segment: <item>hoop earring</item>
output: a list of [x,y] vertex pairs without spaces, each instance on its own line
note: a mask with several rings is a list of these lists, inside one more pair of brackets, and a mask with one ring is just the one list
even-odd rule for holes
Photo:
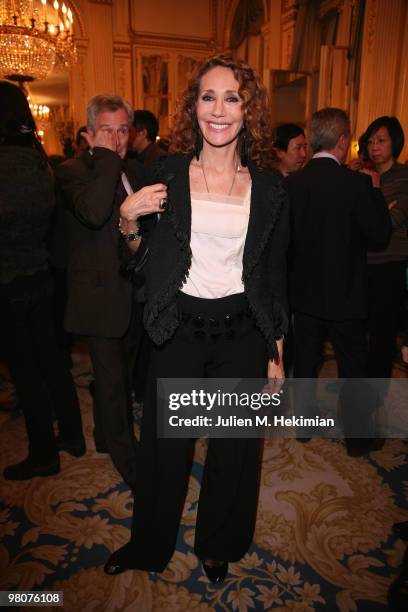
[[245,120],[242,128],[240,142],[240,161],[242,166],[245,167],[248,165],[248,145],[247,128],[247,124]]
[[197,126],[194,148],[194,153],[197,161],[199,161],[201,151],[203,146],[203,139],[201,131]]

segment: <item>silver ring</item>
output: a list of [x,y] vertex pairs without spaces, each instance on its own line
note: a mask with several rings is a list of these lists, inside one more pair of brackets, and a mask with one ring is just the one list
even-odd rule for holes
[[162,198],[159,203],[159,208],[162,210],[164,210],[167,204],[167,198]]

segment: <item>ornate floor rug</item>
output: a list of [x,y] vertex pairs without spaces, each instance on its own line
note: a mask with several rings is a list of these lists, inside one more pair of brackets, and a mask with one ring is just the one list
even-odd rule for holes
[[[392,533],[392,523],[408,519],[408,480],[407,447],[403,440],[388,440],[383,449],[361,458],[349,458],[341,442],[318,439],[302,444],[292,439],[276,439],[265,442],[262,470],[262,482],[254,541],[246,556],[238,563],[231,564],[227,580],[221,585],[210,584],[193,552],[194,526],[200,476],[205,455],[205,442],[197,442],[195,459],[176,550],[171,562],[163,574],[130,571],[115,577],[104,576],[103,565],[111,552],[128,541],[132,502],[131,495],[106,455],[95,454],[92,437],[91,400],[87,388],[90,377],[90,366],[87,354],[81,351],[74,353],[74,372],[80,398],[88,449],[84,457],[77,459],[61,453],[62,470],[58,475],[24,482],[6,482],[0,475],[0,590],[58,590],[64,593],[64,610],[68,612],[160,612],[185,612],[275,610],[281,612],[337,611],[345,612],[386,611],[387,588],[398,572],[405,547]],[[25,457],[26,444],[22,417],[3,412],[0,417],[0,469]],[[0,369],[0,404],[12,403],[12,388],[4,368]]]

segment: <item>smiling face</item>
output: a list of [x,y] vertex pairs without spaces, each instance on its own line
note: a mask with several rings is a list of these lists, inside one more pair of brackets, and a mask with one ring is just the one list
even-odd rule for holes
[[114,133],[116,137],[116,150],[119,156],[123,159],[126,155],[129,137],[129,119],[125,109],[119,109],[113,112],[109,111],[102,111],[96,116],[95,127],[95,133],[99,130]]
[[196,105],[197,120],[205,142],[213,147],[225,147],[235,141],[243,125],[244,115],[242,107],[243,102],[238,93],[239,89],[239,84],[230,68],[216,66],[202,76],[200,83],[199,93]]

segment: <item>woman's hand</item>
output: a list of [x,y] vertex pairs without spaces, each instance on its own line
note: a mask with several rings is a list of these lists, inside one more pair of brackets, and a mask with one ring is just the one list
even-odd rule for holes
[[380,188],[380,174],[377,172],[373,170],[366,168],[361,168],[360,172],[369,176],[370,176],[372,183],[373,187],[378,188]]
[[358,158],[351,160],[349,164],[349,168],[354,171],[358,171],[362,169],[364,166],[362,161]]
[[167,199],[167,188],[165,184],[158,183],[158,184],[147,186],[132,194],[131,194],[125,199],[120,208],[120,215],[123,220],[128,222],[135,221],[140,217],[149,214],[163,212],[162,202]]
[[281,339],[276,342],[278,350],[278,357],[273,359],[269,359],[267,372],[268,384],[264,388],[264,392],[272,394],[280,391],[284,383],[285,379],[285,374],[283,362],[283,339]]
[[282,361],[276,362],[276,360],[269,360],[268,365],[268,379],[276,379],[284,381],[285,377],[285,374],[283,365]]

